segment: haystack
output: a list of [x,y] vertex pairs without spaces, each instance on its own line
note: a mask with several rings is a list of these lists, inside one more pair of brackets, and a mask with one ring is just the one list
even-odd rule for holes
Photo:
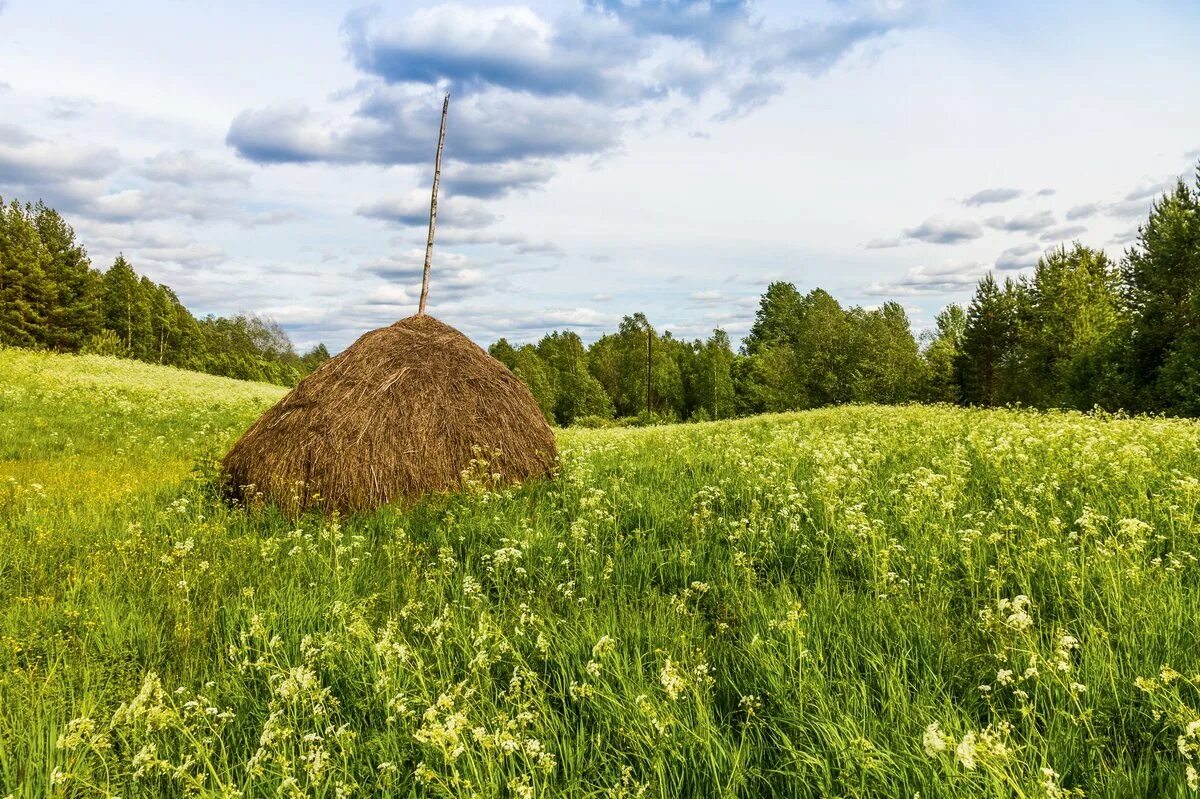
[[251,426],[227,454],[222,464],[230,488],[239,496],[261,496],[289,510],[311,507],[317,494],[324,510],[356,511],[396,501],[409,501],[427,493],[457,489],[478,453],[491,460],[486,471],[500,475],[500,482],[515,483],[550,472],[557,456],[554,437],[529,389],[506,368],[457,330],[427,315],[419,314],[366,334],[308,376]]

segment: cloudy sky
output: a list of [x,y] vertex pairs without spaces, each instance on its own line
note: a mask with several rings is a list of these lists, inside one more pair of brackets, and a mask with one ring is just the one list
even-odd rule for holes
[[260,312],[278,318],[301,346],[323,340],[338,350],[364,331],[415,311],[441,97],[452,94],[430,310],[484,344],[502,335],[524,341],[565,326],[590,339],[638,309],[677,334],[700,337],[717,325],[742,336],[766,283],[781,278],[866,306],[897,298],[921,329],[945,303],[965,300],[981,274],[1020,275],[1047,246],[1073,238],[1120,255],[1155,196],[1200,161],[1200,88],[1195,59],[1200,7],[1190,0],[1133,3],[838,0],[822,3],[734,0],[591,0],[500,5],[491,3],[183,2],[66,3],[55,0],[0,0],[0,196],[44,201],[64,211],[101,269],[121,250],[140,271],[172,286],[195,313]]

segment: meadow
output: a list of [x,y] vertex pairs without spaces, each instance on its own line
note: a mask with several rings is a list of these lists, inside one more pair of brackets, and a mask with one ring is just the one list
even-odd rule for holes
[[351,518],[308,516],[291,521],[269,507],[230,508],[214,490],[215,459],[283,389],[125,361],[0,350],[0,797],[550,797],[1188,797],[1200,793],[1200,424],[1187,420],[913,406],[850,406],[724,422],[648,428],[560,431],[561,469],[557,479],[509,489],[493,486],[486,453],[463,475],[463,492]]

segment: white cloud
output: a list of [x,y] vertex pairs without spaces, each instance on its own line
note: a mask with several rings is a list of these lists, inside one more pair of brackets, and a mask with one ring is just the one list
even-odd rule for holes
[[990,204],[1004,203],[1021,196],[1023,191],[1013,188],[992,188],[979,191],[967,197],[962,201],[964,206],[980,206]]
[[172,183],[188,186],[210,183],[230,183],[245,185],[249,182],[249,174],[246,170],[212,159],[206,159],[189,150],[163,151],[152,157],[145,159],[143,166],[138,169],[140,174],[151,181]]
[[959,293],[972,289],[989,270],[981,264],[970,262],[949,262],[940,266],[918,266],[911,269],[902,277],[894,280],[872,282],[864,292],[867,296],[894,297],[899,296],[940,295]]
[[935,216],[927,219],[919,225],[904,231],[906,237],[926,242],[945,245],[962,243],[981,237],[983,232],[978,223],[968,219],[958,219],[941,216]]
[[[355,212],[361,216],[391,222],[399,225],[420,227],[428,225],[430,209],[430,193],[413,190],[403,197],[378,201],[360,206]],[[486,227],[497,221],[496,215],[487,210],[484,205],[470,197],[455,196],[438,199],[438,225],[447,229],[456,230]]]
[[1014,271],[1036,266],[1042,248],[1037,243],[1027,243],[1005,249],[996,260],[995,265],[996,270]]
[[1053,212],[1042,210],[1012,216],[1007,218],[998,216],[987,219],[986,223],[992,228],[1009,232],[1037,232],[1054,225],[1056,221]]

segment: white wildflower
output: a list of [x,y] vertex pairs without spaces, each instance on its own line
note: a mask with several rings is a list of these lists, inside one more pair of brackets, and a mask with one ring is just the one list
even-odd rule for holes
[[925,729],[922,740],[925,753],[931,758],[946,750],[948,744],[940,728],[938,722],[932,722]]

